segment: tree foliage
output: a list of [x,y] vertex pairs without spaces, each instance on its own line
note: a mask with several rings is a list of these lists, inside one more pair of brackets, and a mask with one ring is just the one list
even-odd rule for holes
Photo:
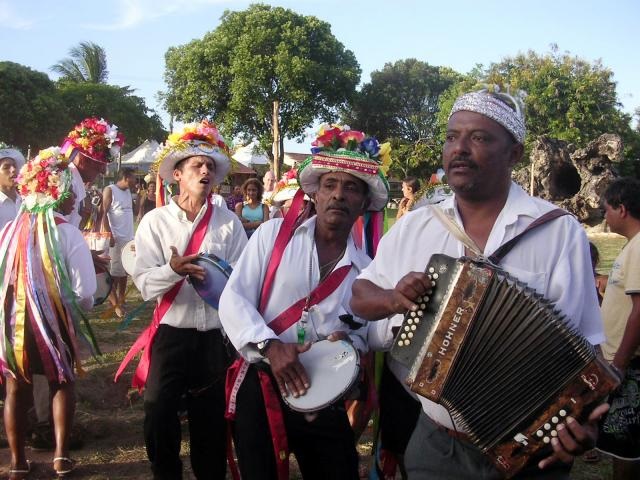
[[125,151],[138,145],[148,138],[160,141],[167,135],[158,115],[147,107],[143,99],[132,94],[130,88],[91,83],[76,83],[65,81],[55,83],[45,74],[11,62],[0,62],[0,101],[4,108],[0,112],[0,139],[21,148],[25,153],[30,146],[33,151],[52,145],[58,145],[72,126],[88,116],[103,117],[116,124],[126,137]]
[[349,107],[342,112],[342,119],[352,127],[366,132],[382,140],[391,140],[393,149],[392,156],[393,160],[390,169],[392,175],[403,177],[410,175],[427,176],[440,164],[440,155],[437,116],[440,97],[449,88],[461,80],[462,76],[449,68],[432,66],[427,63],[412,58],[385,64],[382,70],[373,72],[369,83],[365,84],[357,94]]
[[81,42],[69,50],[69,57],[61,60],[50,68],[54,72],[61,76],[60,80],[81,83],[106,83],[108,75],[106,53],[104,48],[92,42]]
[[0,139],[20,148],[26,153],[29,146],[34,150],[58,143],[65,133],[70,121],[55,85],[46,74],[35,71],[25,66],[11,62],[0,62],[0,103],[3,107],[0,111]]
[[353,53],[345,48],[333,35],[329,24],[311,16],[304,16],[287,9],[257,4],[239,12],[226,11],[222,16],[220,25],[201,39],[182,46],[170,48],[167,53],[165,77],[169,89],[164,95],[166,109],[179,120],[191,121],[205,117],[213,118],[222,125],[226,134],[257,138],[267,151],[271,151],[272,133],[272,110],[275,99],[280,102],[279,120],[281,139],[301,137],[315,119],[330,121],[335,119],[338,108],[344,106],[354,93],[360,77],[360,69]]
[[508,84],[513,88],[521,89],[527,92],[526,101],[527,127],[529,138],[533,140],[538,136],[544,134],[582,146],[602,134],[608,132],[621,134],[630,128],[630,116],[622,112],[617,96],[613,72],[598,61],[592,63],[567,53],[560,54],[554,46],[551,52],[541,55],[532,51],[512,57],[507,57],[498,63],[492,64],[487,70],[485,76],[489,83]]
[[146,139],[154,139],[160,142],[164,140],[167,134],[158,115],[147,107],[143,98],[133,95],[128,87],[121,87],[101,84],[61,82],[58,86],[61,98],[66,106],[68,114],[71,120],[70,125],[74,124],[89,116],[103,117],[112,123],[117,125],[126,138],[126,150],[136,147]]

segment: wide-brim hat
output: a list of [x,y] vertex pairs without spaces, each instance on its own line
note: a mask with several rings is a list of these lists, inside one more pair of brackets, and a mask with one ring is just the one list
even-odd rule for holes
[[318,191],[320,177],[326,173],[338,171],[348,173],[365,182],[369,187],[370,204],[368,210],[373,211],[382,210],[387,205],[389,197],[389,185],[378,163],[364,155],[357,152],[345,150],[339,150],[334,152],[322,151],[310,155],[298,168],[298,177],[300,185],[304,192],[310,195]]
[[173,172],[178,162],[185,159],[195,156],[206,156],[212,159],[215,164],[215,172],[213,180],[213,184],[220,184],[224,179],[230,170],[231,164],[230,160],[226,153],[218,146],[199,140],[190,140],[167,146],[161,146],[157,158],[159,164],[157,170],[162,180],[168,183],[174,183]]
[[25,163],[25,158],[22,153],[18,150],[13,148],[0,148],[0,160],[5,158],[9,158],[13,159],[16,165],[16,170],[20,170]]

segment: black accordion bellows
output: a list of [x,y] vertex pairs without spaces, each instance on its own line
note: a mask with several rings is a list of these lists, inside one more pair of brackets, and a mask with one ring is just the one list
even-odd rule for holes
[[[494,265],[466,258],[456,259],[443,255],[433,255],[426,270],[433,278],[431,297],[418,299],[419,310],[407,314],[391,352],[392,356],[411,369],[407,382],[414,391],[446,407],[458,426],[462,427],[476,446],[491,456],[497,467],[510,476],[524,465],[531,454],[548,444],[555,434],[555,428],[568,414],[580,418],[580,414],[591,410],[598,400],[605,396],[615,383],[615,375],[597,360],[595,348],[579,333],[568,326],[563,315],[533,290]],[[585,395],[592,398],[583,406]]]

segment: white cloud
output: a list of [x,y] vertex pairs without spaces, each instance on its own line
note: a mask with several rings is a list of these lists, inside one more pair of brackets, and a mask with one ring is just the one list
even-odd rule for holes
[[178,12],[192,12],[200,8],[205,5],[216,4],[233,4],[235,0],[117,0],[116,5],[116,10],[117,14],[113,23],[90,24],[83,25],[83,27],[100,30],[122,30],[132,28],[143,23]]
[[11,29],[28,29],[32,26],[34,22],[26,18],[24,18],[15,12],[9,0],[0,0],[0,23],[4,28]]

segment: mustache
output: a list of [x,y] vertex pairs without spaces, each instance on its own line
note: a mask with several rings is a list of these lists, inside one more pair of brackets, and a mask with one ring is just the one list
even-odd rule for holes
[[334,202],[327,205],[327,210],[333,209],[338,210],[345,212],[348,212],[348,207],[347,209],[344,205]]
[[461,167],[465,167],[473,169],[477,169],[478,167],[476,163],[468,157],[460,156],[455,156],[451,158],[449,164],[449,168]]

